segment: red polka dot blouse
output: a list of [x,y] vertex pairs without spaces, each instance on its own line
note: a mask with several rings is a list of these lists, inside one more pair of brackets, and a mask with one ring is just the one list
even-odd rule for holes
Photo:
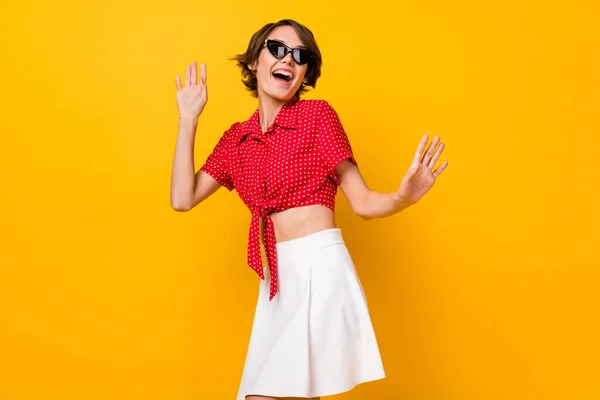
[[335,198],[339,181],[334,171],[335,167],[344,160],[349,159],[356,164],[350,143],[335,110],[325,100],[303,100],[293,97],[282,107],[271,126],[263,134],[260,127],[258,109],[246,122],[236,122],[224,133],[201,168],[230,191],[235,189],[252,214],[248,243],[248,264],[261,278],[265,280],[260,247],[260,219],[264,219],[263,243],[271,278],[269,301],[277,294],[277,261],[274,229],[270,214],[291,208],[319,204],[335,210]]

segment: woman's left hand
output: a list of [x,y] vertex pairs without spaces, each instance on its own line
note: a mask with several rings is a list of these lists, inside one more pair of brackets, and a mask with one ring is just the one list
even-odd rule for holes
[[435,137],[425,153],[425,147],[428,141],[428,135],[425,133],[418,147],[413,161],[407,173],[402,180],[398,191],[398,195],[402,202],[409,205],[415,203],[423,197],[431,188],[435,182],[435,180],[448,165],[448,161],[444,161],[438,169],[432,171],[444,148],[444,142],[440,144],[434,155],[433,153],[440,139],[438,136]]

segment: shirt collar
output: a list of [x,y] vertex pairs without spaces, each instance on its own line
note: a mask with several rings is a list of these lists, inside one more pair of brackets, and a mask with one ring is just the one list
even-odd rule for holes
[[[297,104],[299,100],[297,96],[294,96],[285,103],[278,113],[273,123],[273,124],[286,129],[296,129],[298,120],[298,110]],[[239,136],[236,141],[236,145],[239,145],[244,137],[252,133],[261,134],[261,128],[259,122],[259,110],[257,109],[250,118],[241,124]],[[265,132],[265,134],[272,133],[272,130]]]

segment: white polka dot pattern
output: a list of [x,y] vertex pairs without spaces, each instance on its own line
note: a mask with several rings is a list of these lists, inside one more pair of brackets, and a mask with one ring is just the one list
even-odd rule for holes
[[351,146],[336,111],[325,100],[303,100],[293,97],[282,107],[271,126],[263,134],[260,127],[258,110],[245,122],[236,122],[224,133],[201,169],[210,175],[229,190],[235,189],[252,213],[248,245],[248,264],[261,278],[265,280],[260,249],[260,219],[264,220],[263,241],[271,278],[269,301],[277,294],[277,263],[274,228],[269,214],[291,208],[317,204],[335,210],[335,197],[340,181],[334,170],[340,162],[349,159],[356,164]]

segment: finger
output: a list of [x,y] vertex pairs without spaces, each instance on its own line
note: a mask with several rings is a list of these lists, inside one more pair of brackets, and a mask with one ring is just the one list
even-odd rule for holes
[[440,167],[433,172],[433,174],[434,180],[438,176],[444,171],[448,164],[448,161],[444,161]]
[[176,85],[178,90],[181,90],[182,89],[181,84],[181,80],[179,74],[177,74],[176,77]]
[[187,88],[190,84],[191,66],[192,65],[188,65],[186,69],[186,81],[185,83]]
[[201,63],[200,68],[200,75],[201,81],[205,86],[207,77],[206,69],[206,65],[205,63]]
[[422,138],[420,143],[415,154],[415,156],[413,160],[412,166],[419,164],[421,160],[425,146],[428,140],[428,134],[425,134]]
[[434,156],[430,161],[428,164],[428,167],[430,171],[432,170],[440,156],[442,152],[444,147],[444,143],[442,141],[439,146]]
[[193,61],[191,67],[191,79],[190,84],[192,85],[196,85],[197,81],[197,65],[195,61]]
[[429,146],[427,151],[423,159],[423,164],[428,165],[434,151],[440,139],[437,135],[432,141]]

